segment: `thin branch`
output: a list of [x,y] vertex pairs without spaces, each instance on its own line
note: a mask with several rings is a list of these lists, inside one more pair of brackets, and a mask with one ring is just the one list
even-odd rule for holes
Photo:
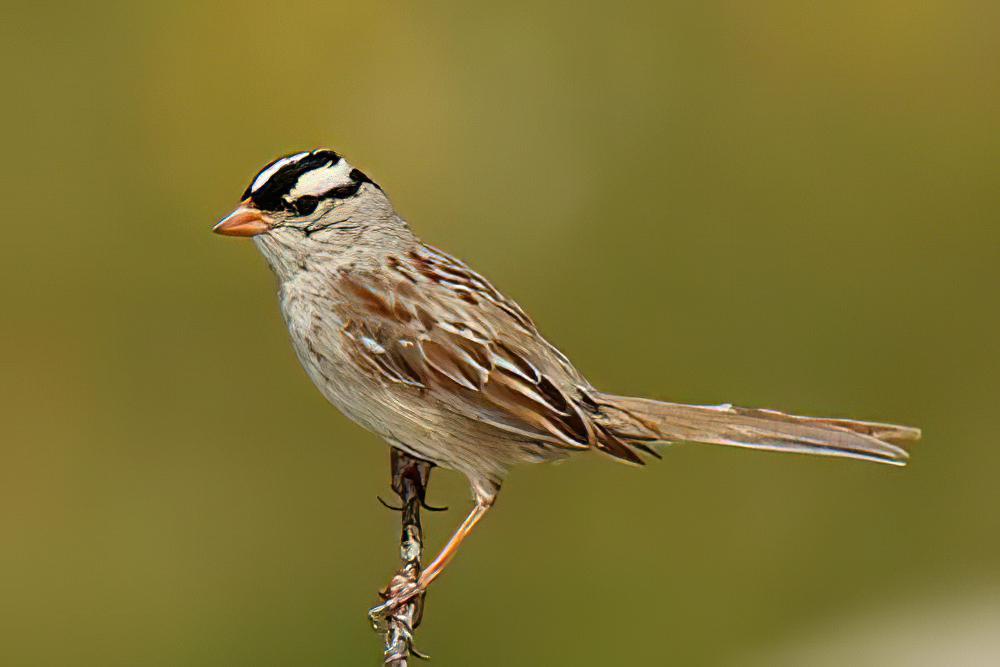
[[[392,488],[401,500],[401,520],[402,526],[400,542],[401,567],[392,579],[387,589],[381,593],[384,600],[402,588],[417,581],[421,571],[421,559],[423,548],[423,538],[420,520],[420,508],[426,507],[425,500],[426,489],[433,464],[411,457],[399,449],[391,448]],[[424,596],[419,595],[397,609],[387,618],[383,629],[385,634],[385,664],[395,667],[407,667],[410,656],[424,658],[413,646],[413,632],[422,619]]]

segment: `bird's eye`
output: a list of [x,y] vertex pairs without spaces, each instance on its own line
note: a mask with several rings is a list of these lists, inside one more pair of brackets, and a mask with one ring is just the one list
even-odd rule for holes
[[296,215],[303,216],[309,215],[315,211],[317,207],[319,199],[318,197],[309,195],[304,195],[296,199],[293,205]]

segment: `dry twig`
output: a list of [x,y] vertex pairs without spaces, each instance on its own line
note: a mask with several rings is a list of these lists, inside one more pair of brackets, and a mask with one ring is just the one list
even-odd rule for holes
[[[388,588],[380,593],[384,600],[403,587],[416,582],[420,575],[423,540],[420,518],[420,508],[432,509],[425,504],[426,487],[433,464],[411,457],[399,449],[391,448],[392,487],[402,503],[400,509],[402,528],[400,541],[401,567],[393,577]],[[394,611],[385,619],[373,619],[378,630],[384,632],[385,642],[385,664],[395,667],[407,667],[410,656],[425,658],[413,647],[413,632],[420,623],[423,611],[424,595],[418,595]]]

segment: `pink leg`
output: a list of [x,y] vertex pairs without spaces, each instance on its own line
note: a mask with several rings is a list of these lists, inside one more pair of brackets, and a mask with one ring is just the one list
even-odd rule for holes
[[404,604],[414,597],[424,592],[427,588],[441,573],[457,552],[459,546],[483,517],[492,505],[496,496],[492,494],[478,493],[474,507],[439,553],[422,572],[416,582],[406,585],[391,593],[391,597],[382,604],[369,611],[369,616],[374,622],[391,614],[393,610]]
[[494,498],[478,499],[472,510],[439,553],[422,572],[417,583],[418,588],[423,591],[438,577],[457,552],[459,546],[483,517],[493,504]]

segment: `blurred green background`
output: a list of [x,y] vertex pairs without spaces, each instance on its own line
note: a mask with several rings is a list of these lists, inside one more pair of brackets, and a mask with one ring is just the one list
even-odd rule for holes
[[[418,644],[441,665],[835,665],[996,664],[1000,659],[1000,556],[998,402],[1000,99],[1000,10],[996,3],[944,1],[627,3],[623,4],[250,2],[10,3],[0,32],[5,86],[3,188],[0,515],[0,665],[160,666],[377,664],[380,647],[363,614],[396,565],[398,520],[374,499],[387,491],[387,449],[326,404],[297,365],[277,310],[274,280],[250,243],[213,236],[209,227],[232,207],[256,170],[277,155],[320,145],[334,147],[383,185],[419,234],[471,263],[532,313],[542,329],[601,388],[691,402],[741,404],[922,425],[926,432],[908,469],[707,447],[674,446],[660,462],[638,471],[595,456],[514,470],[495,510],[430,595]],[[469,491],[455,473],[437,471],[429,498],[453,510],[426,518],[431,547],[438,547],[465,512]]]

